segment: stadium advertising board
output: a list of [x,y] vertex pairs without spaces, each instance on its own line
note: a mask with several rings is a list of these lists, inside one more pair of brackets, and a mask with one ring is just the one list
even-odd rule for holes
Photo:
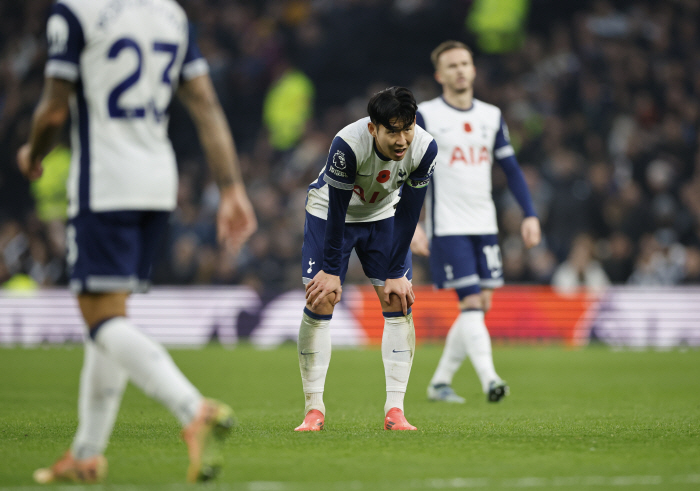
[[[496,291],[491,311],[485,317],[493,339],[521,342],[548,342],[579,346],[596,339],[613,346],[637,348],[648,347],[700,346],[700,288],[651,289],[647,288],[615,287],[595,294],[585,292],[562,294],[544,286],[507,286]],[[294,290],[268,298],[246,286],[211,288],[156,288],[147,295],[134,295],[129,302],[129,314],[148,335],[169,346],[199,346],[215,341],[231,347],[243,339],[263,348],[296,341],[304,303],[303,290]],[[73,296],[66,290],[52,289],[20,294],[0,293],[0,345],[35,346],[41,344],[81,342],[83,335],[82,322]],[[381,343],[383,320],[373,288],[348,286],[344,288],[343,301],[337,306],[331,325],[332,341],[335,346],[358,346]],[[458,312],[454,291],[437,291],[428,286],[416,286],[417,302],[413,309],[417,340],[442,342]]]

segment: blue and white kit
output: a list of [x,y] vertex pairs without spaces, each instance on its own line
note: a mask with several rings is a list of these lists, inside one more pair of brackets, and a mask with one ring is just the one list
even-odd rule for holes
[[426,229],[431,245],[430,263],[433,281],[438,288],[456,288],[460,297],[479,292],[483,288],[495,288],[503,285],[501,254],[497,238],[498,230],[495,207],[492,196],[491,172],[494,160],[500,164],[506,174],[509,187],[527,217],[535,214],[530,195],[510,141],[507,127],[497,107],[474,98],[471,109],[463,110],[451,106],[441,97],[419,104],[417,122],[434,136],[439,150],[436,168],[426,198]]
[[333,140],[326,163],[317,180],[310,185],[307,196],[305,233],[302,254],[303,281],[306,285],[321,268],[327,273],[340,276],[343,282],[351,249],[355,248],[365,273],[374,285],[382,286],[387,278],[411,277],[409,247],[420,213],[426,190],[435,166],[437,146],[431,135],[416,125],[412,143],[401,161],[391,161],[376,150],[373,137],[368,128],[369,118],[364,118],[342,129]]
[[[155,242],[144,228],[162,229],[160,222],[168,218],[158,218],[151,212],[169,212],[176,206],[177,172],[174,150],[167,136],[168,116],[167,110],[174,92],[180,82],[208,73],[208,66],[190,35],[188,20],[182,8],[174,0],[61,0],[53,5],[47,26],[49,58],[45,70],[45,77],[66,80],[75,84],[75,93],[71,100],[71,135],[72,157],[68,183],[71,250],[69,257],[72,262],[71,287],[78,291],[134,290],[133,285],[142,285],[148,278]],[[116,240],[125,244],[125,248],[112,254],[109,243]],[[102,245],[99,251],[85,251],[85,244]],[[110,215],[96,218],[87,215],[106,213]]]

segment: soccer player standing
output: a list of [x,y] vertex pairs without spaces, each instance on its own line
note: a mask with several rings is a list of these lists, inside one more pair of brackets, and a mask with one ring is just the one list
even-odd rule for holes
[[339,301],[351,251],[355,249],[365,273],[376,290],[385,320],[381,350],[386,377],[385,430],[416,430],[405,420],[403,404],[415,348],[415,334],[411,312],[414,296],[411,283],[410,244],[417,224],[437,153],[437,145],[428,133],[415,125],[416,104],[412,93],[407,88],[391,87],[375,94],[368,103],[369,116],[344,127],[333,140],[324,169],[308,189],[302,258],[303,281],[306,286],[306,303],[299,333],[298,352],[305,403],[305,420],[295,431],[317,431],[323,428],[325,416],[323,396],[326,375],[331,357],[331,339],[329,327],[334,308]]
[[208,74],[208,66],[190,35],[186,14],[174,0],[141,0],[133,3],[104,0],[60,0],[54,4],[47,25],[49,49],[42,97],[34,113],[29,142],[17,151],[19,168],[31,180],[42,174],[41,161],[71,112],[72,128],[72,158],[68,185],[69,196],[68,257],[71,289],[76,293],[81,313],[89,329],[79,389],[79,425],[70,450],[50,468],[35,471],[35,479],[42,483],[57,481],[94,482],[104,480],[108,466],[103,453],[112,430],[127,380],[167,407],[181,423],[190,459],[186,478],[190,481],[214,478],[221,463],[219,443],[233,423],[231,409],[223,403],[204,398],[178,369],[165,349],[144,335],[126,316],[126,303],[130,292],[147,290],[157,242],[176,203],[177,171],[174,153],[167,135],[168,107],[175,91],[191,114],[211,169],[221,192],[217,222],[219,239],[235,252],[256,228],[256,220],[241,179],[233,140]]
[[[443,354],[428,388],[428,398],[432,400],[463,403],[465,399],[455,394],[451,386],[453,377],[465,358],[469,356],[489,401],[496,402],[508,394],[508,387],[494,369],[490,338],[483,316],[490,308],[494,288],[502,286],[502,260],[498,242],[496,212],[492,197],[491,171],[494,159],[506,173],[509,187],[525,214],[520,233],[527,248],[533,247],[540,242],[541,232],[528,189],[510,143],[507,127],[498,108],[473,97],[473,84],[476,73],[470,48],[459,41],[445,41],[431,53],[436,79],[443,87],[442,96],[419,104],[417,122],[434,136],[439,148],[439,156],[426,203],[426,226],[429,234],[431,274],[436,288],[454,288],[459,298],[460,314],[448,333]],[[414,253],[428,253],[428,238],[419,226],[413,244]]]

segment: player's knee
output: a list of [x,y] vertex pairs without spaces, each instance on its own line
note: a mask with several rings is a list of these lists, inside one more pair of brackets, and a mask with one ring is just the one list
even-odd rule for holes
[[470,309],[484,309],[483,301],[482,296],[478,293],[474,294],[468,295],[460,299],[459,304],[461,310]]
[[126,317],[126,301],[128,297],[128,293],[124,292],[110,292],[108,293],[84,293],[78,295],[78,301],[81,312],[87,325],[91,329],[108,319],[115,317]]
[[312,306],[312,302],[307,302],[306,307],[308,309],[312,312],[316,314],[323,315],[331,315],[333,312],[335,303],[336,293],[332,292],[326,296],[321,299],[318,304],[314,307]]
[[[399,295],[392,293],[389,296],[389,303],[385,304],[384,300],[380,294],[380,302],[381,300],[383,310],[389,312],[398,312],[403,310],[401,299]],[[409,307],[411,306],[411,302],[407,295],[406,300]]]

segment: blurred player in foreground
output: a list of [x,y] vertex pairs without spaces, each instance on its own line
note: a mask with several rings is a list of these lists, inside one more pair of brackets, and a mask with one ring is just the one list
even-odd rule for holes
[[409,249],[435,163],[437,145],[431,136],[415,124],[416,104],[411,91],[400,87],[391,87],[375,94],[368,103],[369,116],[344,127],[333,140],[325,167],[308,189],[302,258],[303,281],[306,286],[306,302],[298,339],[299,359],[305,402],[305,420],[295,431],[315,431],[323,429],[325,414],[323,395],[326,375],[331,357],[331,338],[329,326],[335,306],[340,300],[351,251],[355,249],[365,273],[376,290],[385,320],[382,343],[382,355],[385,371],[387,396],[384,409],[386,430],[416,430],[405,420],[403,404],[415,348],[415,334],[411,312],[414,296],[411,283],[412,273]]
[[241,179],[232,138],[208,74],[208,66],[189,34],[187,16],[174,0],[152,0],[116,3],[105,0],[61,0],[54,4],[47,25],[49,52],[42,98],[34,114],[29,142],[18,150],[18,165],[31,181],[42,175],[41,163],[71,111],[72,123],[72,158],[69,182],[68,262],[71,269],[70,288],[76,292],[81,313],[89,329],[79,389],[79,425],[70,450],[50,468],[35,471],[37,482],[69,481],[87,483],[104,480],[108,467],[104,453],[128,379],[171,411],[184,427],[182,434],[189,451],[188,481],[205,480],[215,477],[221,463],[220,445],[234,421],[229,406],[203,397],[176,366],[165,349],[144,335],[126,316],[126,303],[130,292],[147,290],[157,242],[176,203],[177,171],[174,153],[167,135],[167,109],[175,90],[192,117],[221,194],[217,222],[219,239],[235,252],[258,226]]
[[439,288],[453,288],[457,293],[461,312],[448,333],[443,354],[427,391],[429,400],[463,403],[464,399],[456,394],[451,387],[453,376],[468,355],[471,360],[489,402],[497,402],[508,394],[508,386],[496,373],[493,362],[490,337],[483,316],[490,308],[494,288],[503,286],[502,260],[498,242],[496,212],[492,197],[491,173],[493,161],[498,162],[506,173],[509,187],[525,214],[521,227],[522,237],[526,247],[533,247],[541,241],[540,223],[535,213],[529,191],[509,140],[507,127],[498,108],[473,97],[473,84],[476,73],[471,52],[462,42],[448,41],[439,45],[431,54],[436,79],[443,87],[442,96],[419,104],[418,123],[435,137],[439,150],[438,160],[427,198],[426,220],[429,239],[419,226],[412,244],[413,253],[430,256],[431,271],[434,284]]

